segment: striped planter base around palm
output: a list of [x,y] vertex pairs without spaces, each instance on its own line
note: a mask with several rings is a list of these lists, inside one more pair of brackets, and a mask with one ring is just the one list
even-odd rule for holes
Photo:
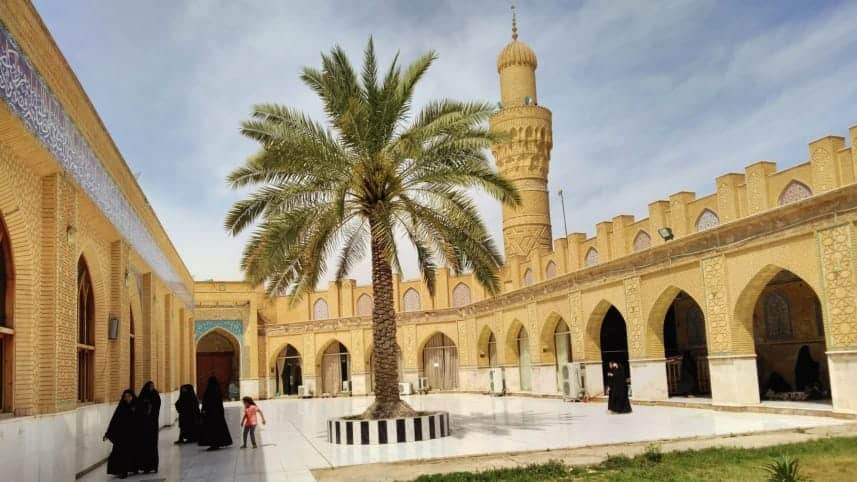
[[342,418],[328,420],[328,441],[335,444],[364,445],[391,444],[422,441],[450,436],[450,420],[448,412],[433,412],[419,417],[407,418],[372,420],[350,420]]

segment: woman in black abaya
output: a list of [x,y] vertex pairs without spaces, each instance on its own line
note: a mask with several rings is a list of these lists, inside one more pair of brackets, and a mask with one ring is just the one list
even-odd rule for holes
[[161,398],[152,381],[148,381],[144,386],[137,400],[137,414],[139,422],[138,428],[139,432],[137,459],[137,469],[146,473],[157,472],[159,463],[158,446],[159,422],[159,414],[161,403]]
[[134,459],[135,444],[134,437],[136,430],[136,421],[135,406],[136,398],[132,390],[126,389],[123,393],[112,417],[106,432],[102,440],[110,440],[113,447],[108,459],[107,468],[107,474],[115,475],[122,479],[126,478],[129,473],[134,474],[136,470]]
[[608,373],[608,383],[609,389],[608,406],[608,410],[613,413],[629,413],[632,411],[628,395],[628,386],[625,371],[621,364],[617,362],[610,362]]
[[813,359],[808,345],[803,345],[798,352],[795,368],[795,389],[799,391],[804,391],[816,387],[820,382],[820,364]]
[[174,443],[178,444],[197,441],[197,424],[200,419],[200,412],[199,401],[192,385],[186,384],[181,387],[179,398],[175,404],[179,417],[179,426],[180,432],[178,440]]
[[208,450],[215,450],[232,444],[232,439],[225,418],[221,389],[215,377],[213,376],[208,379],[208,385],[204,394],[202,405],[202,412],[203,422],[199,436],[199,445],[209,447]]

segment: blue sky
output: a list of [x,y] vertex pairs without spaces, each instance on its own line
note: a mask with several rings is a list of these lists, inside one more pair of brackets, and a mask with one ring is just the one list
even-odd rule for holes
[[[857,2],[621,1],[518,1],[520,36],[540,57],[537,74],[540,104],[554,111],[554,144],[550,177],[554,237],[562,236],[562,219],[556,190],[565,189],[569,231],[593,233],[595,223],[623,213],[645,218],[648,203],[681,190],[712,193],[716,176],[761,160],[775,160],[781,169],[806,161],[808,141],[828,134],[845,135],[857,117]],[[77,0],[74,9],[61,0],[35,0],[36,7],[83,85],[174,242],[196,279],[241,279],[238,264],[243,238],[228,238],[221,227],[226,210],[242,194],[228,190],[223,177],[255,148],[238,134],[238,126],[255,102],[276,102],[296,107],[322,120],[319,103],[297,77],[302,65],[318,66],[320,53],[339,43],[358,61],[369,34],[374,35],[381,58],[388,60],[399,49],[406,62],[433,48],[440,57],[417,91],[417,105],[435,97],[497,101],[499,94],[495,56],[510,39],[509,1],[492,0],[460,2],[194,1],[109,2],[102,0]],[[500,239],[500,205],[485,199],[481,209]],[[365,283],[369,278],[365,262],[352,276]],[[405,263],[405,277],[416,276],[412,263]]]

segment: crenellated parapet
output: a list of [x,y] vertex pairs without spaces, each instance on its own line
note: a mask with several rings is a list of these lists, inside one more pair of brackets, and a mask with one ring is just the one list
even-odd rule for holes
[[637,221],[632,215],[620,215],[596,225],[594,236],[588,237],[583,233],[571,233],[568,237],[555,240],[551,252],[533,253],[529,256],[508,260],[504,273],[506,290],[516,289],[561,274],[569,273],[618,259],[668,242],[658,233],[667,228],[675,239],[697,235],[749,216],[760,215],[783,206],[857,182],[857,151],[854,147],[857,136],[857,125],[849,129],[850,145],[846,146],[845,137],[827,136],[808,144],[808,161],[790,168],[778,171],[774,161],[760,161],[746,166],[743,173],[727,173],[715,178],[715,193],[699,197],[694,192],[680,191],[648,205],[648,217]]

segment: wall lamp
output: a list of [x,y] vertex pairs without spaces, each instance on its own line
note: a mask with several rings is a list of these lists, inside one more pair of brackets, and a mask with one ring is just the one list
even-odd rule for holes
[[75,242],[76,238],[77,231],[75,227],[72,225],[68,225],[66,230],[67,240],[68,244],[72,244]]
[[662,237],[664,241],[668,241],[673,239],[674,235],[670,227],[663,227],[658,229],[658,234]]

